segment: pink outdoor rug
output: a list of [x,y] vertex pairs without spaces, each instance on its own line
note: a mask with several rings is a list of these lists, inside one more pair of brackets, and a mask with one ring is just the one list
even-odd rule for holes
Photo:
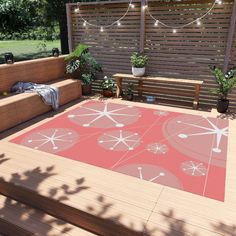
[[110,102],[92,101],[83,104],[75,109],[52,120],[12,140],[12,142],[43,151],[108,169],[149,181],[165,185],[218,200],[224,201],[228,128],[228,121],[204,116],[198,116],[118,104]]

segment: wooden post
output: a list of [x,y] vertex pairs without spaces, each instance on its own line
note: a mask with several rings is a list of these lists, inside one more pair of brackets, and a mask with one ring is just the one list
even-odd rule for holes
[[145,0],[141,0],[141,15],[140,30],[140,45],[139,50],[141,54],[144,50],[145,38],[145,21],[146,9],[143,7],[146,5]]
[[236,22],[236,0],[234,0],[234,5],[232,11],[231,19],[230,24],[228,35],[226,49],[224,62],[223,71],[225,74],[226,72],[227,71],[230,59],[232,47],[234,34],[235,30]]
[[69,51],[71,54],[72,50],[72,33],[71,24],[72,24],[71,17],[71,13],[72,15],[71,10],[71,6],[70,4],[66,4],[67,21],[68,37],[68,41]]

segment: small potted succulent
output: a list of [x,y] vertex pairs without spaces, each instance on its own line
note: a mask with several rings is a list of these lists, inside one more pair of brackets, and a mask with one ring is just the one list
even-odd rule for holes
[[132,69],[132,74],[137,77],[143,76],[145,73],[145,67],[148,62],[148,57],[145,55],[140,53],[134,52],[131,57]]
[[215,66],[209,65],[209,67],[214,76],[215,76],[217,84],[218,84],[218,88],[214,88],[210,89],[210,92],[214,94],[218,95],[217,107],[217,111],[221,113],[225,113],[228,109],[229,104],[229,100],[227,99],[228,95],[228,94],[236,84],[236,77],[234,77],[234,75],[236,71],[236,67],[233,68],[229,70],[224,74],[221,69],[220,69]]
[[101,83],[102,93],[102,95],[105,97],[112,97],[113,95],[113,88],[115,87],[115,83],[112,79],[107,77],[106,75]]
[[96,79],[98,74],[98,73],[102,71],[102,69],[100,65],[96,60],[90,53],[87,45],[79,44],[72,53],[69,54],[65,59],[67,62],[66,68],[66,72],[67,74],[71,74],[73,78],[78,79],[82,81],[82,91],[83,95],[86,95],[91,93],[92,87],[92,81]]
[[132,101],[134,96],[133,91],[133,87],[134,87],[133,83],[128,83],[128,85],[127,85],[125,93],[126,97],[127,100]]

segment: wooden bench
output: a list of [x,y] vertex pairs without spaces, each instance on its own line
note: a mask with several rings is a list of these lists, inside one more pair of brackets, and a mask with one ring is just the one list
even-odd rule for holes
[[[35,93],[10,94],[11,87],[17,82],[20,81],[48,84],[58,88],[60,98],[59,103],[62,105],[79,98],[82,96],[81,85],[80,81],[67,78],[65,78],[65,65],[64,56],[56,58],[51,57],[47,58],[20,62],[10,65],[0,65],[0,114],[1,118],[0,127],[0,132],[15,126],[19,124],[51,110],[51,106],[46,105],[39,96]],[[6,91],[8,95],[4,96],[2,94]]]
[[[119,97],[123,94],[122,86],[122,82],[124,79],[133,80],[138,80],[138,86],[134,89],[138,90],[140,98],[142,96],[142,92],[161,93],[171,94],[175,95],[184,96],[190,96],[194,98],[193,103],[193,108],[197,110],[199,102],[199,97],[201,86],[203,83],[203,81],[199,80],[178,79],[174,78],[156,77],[136,77],[130,74],[124,74],[118,73],[111,76],[116,80],[117,84],[117,87],[116,96]],[[175,89],[161,88],[148,87],[144,85],[144,82],[152,82],[157,83],[155,82],[171,85],[177,84],[190,85],[194,86],[194,93],[191,91],[182,91]]]

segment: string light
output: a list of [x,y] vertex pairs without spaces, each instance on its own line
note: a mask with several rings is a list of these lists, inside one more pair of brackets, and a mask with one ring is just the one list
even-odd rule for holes
[[130,2],[129,7],[134,8],[135,8],[135,5],[131,3]]
[[[146,0],[146,2],[144,6],[142,6],[142,10],[146,10],[147,8],[147,12],[151,18],[155,21],[154,24],[155,27],[159,26],[159,24],[167,28],[171,28],[173,33],[177,33],[177,29],[181,29],[195,23],[199,26],[202,24],[201,21],[201,20],[211,12],[215,6],[217,4],[221,5],[222,4],[222,0],[215,0],[214,2],[208,11],[200,17],[186,24],[181,25],[177,26],[173,26],[166,24],[163,22],[155,18],[150,11],[148,5],[148,0]],[[104,32],[104,29],[107,28],[111,27],[116,24],[117,26],[121,26],[121,20],[126,17],[130,9],[130,8],[134,8],[136,6],[131,2],[134,0],[130,0],[128,7],[124,15],[117,20],[110,24],[106,25],[99,25],[93,24],[85,20],[81,14],[80,13],[79,3],[77,3],[77,8],[75,8],[74,12],[79,14],[79,16],[83,21],[83,25],[84,27],[88,25],[91,26],[95,27],[100,28],[100,32]]]
[[155,21],[154,26],[158,26],[159,24],[167,28],[171,28],[173,33],[176,33],[177,31],[177,29],[181,29],[188,26],[194,24],[192,23],[197,23],[198,27],[199,26],[201,25],[201,21],[200,20],[204,18],[206,16],[212,11],[216,4],[222,5],[220,4],[222,4],[222,0],[215,0],[214,2],[208,11],[200,17],[186,24],[185,24],[178,26],[173,26],[166,24],[163,22],[155,18],[150,11],[148,5],[148,0],[146,0],[146,5],[145,5],[147,8],[147,12],[151,18]]
[[93,24],[86,20],[81,14],[79,8],[79,3],[77,3],[77,7],[74,11],[78,14],[81,20],[83,20],[83,26],[89,25],[90,26],[97,27],[95,28],[100,28],[100,32],[104,32],[105,27],[106,28],[109,28],[116,24],[117,26],[121,26],[121,20],[125,18],[128,13],[130,9],[130,8],[134,8],[135,7],[133,3],[131,2],[134,0],[130,0],[130,3],[129,1],[128,7],[125,13],[124,13],[122,17],[121,17],[117,20],[110,24],[106,25],[101,25]]
[[78,13],[80,10],[78,6],[74,11],[76,13]]
[[159,22],[157,19],[154,24],[155,27],[157,27]]
[[142,7],[143,9],[144,10],[149,6],[145,5]]

